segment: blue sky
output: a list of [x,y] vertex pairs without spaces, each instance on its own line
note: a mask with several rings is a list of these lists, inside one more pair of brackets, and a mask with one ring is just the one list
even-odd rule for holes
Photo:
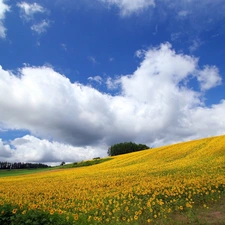
[[0,0],[0,161],[21,161],[55,163],[63,161],[77,161],[105,155],[109,146],[118,142],[131,141],[157,146],[205,137],[225,134],[225,94],[224,90],[225,66],[224,60],[225,56],[225,6],[223,0],[206,1],[177,0],[60,0],[24,1]]

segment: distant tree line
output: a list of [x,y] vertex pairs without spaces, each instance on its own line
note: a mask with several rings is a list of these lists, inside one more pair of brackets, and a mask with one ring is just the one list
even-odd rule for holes
[[147,149],[149,149],[151,148],[146,145],[142,144],[138,144],[131,142],[126,142],[122,143],[119,143],[111,146],[108,150],[108,154],[109,156],[113,156],[123,154],[139,151]]
[[40,163],[26,163],[16,162],[12,163],[8,162],[0,162],[0,169],[26,169],[24,168],[28,169],[33,168],[31,169],[36,168],[46,168],[50,166]]

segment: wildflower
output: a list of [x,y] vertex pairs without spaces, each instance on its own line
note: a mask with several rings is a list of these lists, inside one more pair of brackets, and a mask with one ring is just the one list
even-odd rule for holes
[[138,216],[136,214],[134,217],[135,220],[138,220]]
[[78,214],[75,214],[74,217],[75,220],[78,220],[79,217]]
[[187,202],[186,205],[187,208],[192,208],[192,205],[191,204]]
[[18,209],[13,209],[12,212],[14,214],[16,214],[17,210]]

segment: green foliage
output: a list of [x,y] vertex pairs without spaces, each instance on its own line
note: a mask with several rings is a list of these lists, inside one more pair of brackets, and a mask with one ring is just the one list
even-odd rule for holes
[[65,164],[64,160],[60,165],[61,166],[65,165]]
[[123,142],[125,143],[121,143],[113,145],[108,149],[108,155],[113,156],[123,154],[139,151],[151,148],[143,144],[138,144],[131,142]]
[[3,204],[5,205],[0,205],[0,224],[3,225],[71,225],[76,224],[73,216],[72,215],[60,214],[57,212],[52,213],[48,212],[45,212],[39,209],[33,209],[27,210],[19,206],[8,204]]
[[62,168],[72,168],[83,167],[99,164],[110,160],[113,158],[96,158],[96,159],[84,161],[78,162],[76,162],[72,164],[67,164],[59,167]]
[[53,168],[47,167],[49,168],[45,168],[29,169],[13,169],[9,170],[3,169],[4,170],[0,169],[0,177],[16,176],[18,176],[30,174],[41,172],[48,171],[53,169],[55,168]]

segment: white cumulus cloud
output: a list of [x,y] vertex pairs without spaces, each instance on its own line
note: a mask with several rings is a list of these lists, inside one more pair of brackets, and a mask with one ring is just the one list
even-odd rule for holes
[[[175,52],[168,42],[157,47],[143,51],[143,58],[138,68],[132,74],[123,75],[115,80],[107,79],[108,86],[113,88],[116,83],[120,92],[114,96],[100,92],[92,87],[83,85],[79,83],[71,83],[69,79],[47,66],[39,67],[25,66],[16,74],[0,68],[0,120],[1,128],[7,129],[28,130],[32,134],[11,142],[13,153],[11,157],[18,158],[25,156],[28,161],[40,160],[53,161],[61,160],[78,159],[106,154],[107,146],[124,141],[133,141],[146,144],[150,146],[160,145],[225,133],[225,98],[218,103],[207,107],[203,101],[205,92],[222,82],[218,67],[206,65],[202,68],[199,67],[197,58],[187,55]],[[200,88],[189,87],[190,79],[195,79]]]
[[198,76],[198,80],[200,83],[201,88],[203,91],[206,90],[210,89],[219,85],[222,83],[222,79],[219,74],[218,68],[214,66],[209,66],[207,64],[203,70],[199,72]]
[[7,144],[3,143],[2,139],[0,139],[0,159],[3,159],[0,161],[4,161],[8,158],[11,158],[12,154],[12,152],[10,146]]
[[[39,139],[33,136],[27,135],[21,138],[18,138],[12,141],[11,144],[15,148],[14,153],[11,153],[16,161],[23,161],[29,162],[33,161],[40,162],[48,162],[46,163],[64,161],[69,162],[80,161],[86,159],[90,159],[96,157],[96,153],[91,146],[79,147],[74,147],[70,145],[57,142],[51,142],[45,139]],[[101,153],[97,156],[102,156]]]
[[52,164],[55,162],[60,162],[64,161],[69,162],[74,162],[83,160],[87,160],[96,157],[100,157],[105,156],[105,150],[106,146],[98,146],[98,151],[94,148],[90,146],[76,147],[70,145],[44,139],[40,139],[36,137],[29,135],[24,136],[13,140],[8,144],[3,143],[0,138],[0,161],[23,162],[40,162],[48,164]]

